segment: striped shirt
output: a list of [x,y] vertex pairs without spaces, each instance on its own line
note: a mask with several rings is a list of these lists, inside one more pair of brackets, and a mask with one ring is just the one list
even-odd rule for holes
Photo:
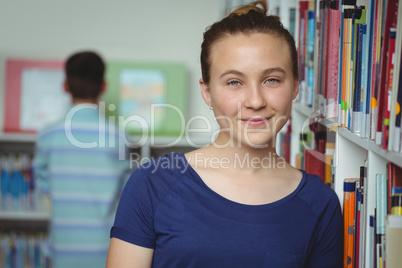
[[113,222],[115,202],[124,182],[124,171],[129,168],[124,146],[119,138],[119,132],[114,125],[110,125],[95,107],[77,105],[70,110],[66,117],[42,131],[38,135],[33,166],[36,184],[42,192],[50,194],[52,207],[49,237],[49,244],[54,268],[73,267],[97,268],[105,266],[109,240],[110,229]]

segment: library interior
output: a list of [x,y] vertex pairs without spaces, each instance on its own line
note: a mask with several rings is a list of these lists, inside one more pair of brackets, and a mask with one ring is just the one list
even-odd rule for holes
[[[250,0],[94,1],[0,1],[0,200],[0,268],[25,267],[105,267],[111,238],[110,233],[125,185],[132,173],[140,166],[145,167],[167,155],[181,155],[207,147],[225,130],[217,114],[226,107],[213,107],[214,99],[208,104],[205,89],[207,82],[200,64],[201,45],[210,26],[226,17],[236,8],[254,2]],[[278,156],[292,167],[318,176],[321,183],[337,196],[342,217],[342,266],[346,268],[402,267],[402,115],[402,5],[396,0],[263,0],[268,6],[268,15],[276,16],[293,37],[297,51],[298,93],[294,99],[288,121],[277,132],[273,147]],[[68,63],[77,52],[87,52],[93,56],[99,55],[103,66],[99,97],[87,103],[73,95]],[[253,159],[237,159],[240,166],[254,165]],[[275,157],[258,165],[279,165]],[[249,120],[248,125],[251,129],[261,122]],[[215,162],[224,171],[228,162]],[[299,264],[308,265],[308,253]],[[241,84],[240,79],[230,81],[230,85]],[[62,122],[63,129],[57,127],[57,122]],[[158,262],[154,255],[154,268]],[[95,120],[88,124],[88,117]]]

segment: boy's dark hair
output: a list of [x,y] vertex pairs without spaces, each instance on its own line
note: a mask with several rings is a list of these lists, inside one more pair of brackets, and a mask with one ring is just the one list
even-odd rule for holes
[[65,64],[66,79],[69,90],[73,97],[74,98],[95,100],[99,97],[104,79],[105,65],[102,59],[99,55],[94,52],[88,51],[82,51],[84,52],[79,52],[72,55],[68,58]]

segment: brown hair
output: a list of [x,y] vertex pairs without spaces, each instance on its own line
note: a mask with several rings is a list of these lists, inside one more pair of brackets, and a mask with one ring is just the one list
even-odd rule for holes
[[242,6],[232,12],[226,17],[220,21],[216,22],[207,28],[204,34],[203,42],[201,46],[201,56],[200,56],[202,76],[205,84],[209,84],[210,80],[210,59],[211,49],[214,44],[225,37],[241,33],[243,34],[262,33],[271,34],[280,37],[288,44],[291,54],[293,78],[297,81],[299,76],[298,65],[298,58],[294,40],[292,36],[287,29],[285,29],[278,16],[267,15],[267,11],[268,9],[266,1],[256,1],[246,5]]
[[82,51],[84,52],[79,52],[72,55],[68,58],[65,64],[66,79],[69,90],[71,94],[74,98],[96,100],[99,96],[101,92],[101,88],[104,81],[105,64],[100,56],[94,52],[90,51]]

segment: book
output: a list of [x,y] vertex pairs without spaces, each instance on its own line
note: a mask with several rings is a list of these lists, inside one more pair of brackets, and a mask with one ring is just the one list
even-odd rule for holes
[[314,1],[309,1],[309,7],[307,11],[307,29],[306,52],[306,67],[305,76],[306,74],[305,80],[307,83],[307,90],[306,103],[310,108],[313,104],[313,100],[314,96],[313,92],[314,82],[314,65],[313,67],[314,59],[314,46],[315,28],[315,24]]
[[[402,140],[401,131],[401,122],[402,118],[401,116],[402,94],[402,70],[401,66],[402,56],[402,35],[397,33],[395,44],[395,56],[394,73],[393,77],[391,101],[390,114],[389,144],[388,149],[396,152],[400,152],[401,148],[401,138]],[[401,32],[402,26],[402,6],[399,2],[398,7],[397,27],[396,25],[397,31]]]
[[312,174],[318,175],[323,182],[325,182],[325,155],[318,151],[314,149],[305,149],[304,154],[304,168],[307,173]]
[[294,38],[295,40],[296,38],[296,8],[289,8],[289,31]]
[[355,191],[355,217],[354,226],[355,224],[354,233],[354,249],[353,256],[354,262],[352,267],[359,267],[360,257],[360,251],[361,243],[360,245],[361,224],[361,213],[362,208],[361,203],[362,195],[362,190],[360,181],[361,181],[361,177],[360,180],[356,182]]
[[376,174],[376,209],[377,213],[376,218],[376,253],[377,267],[382,267],[383,261],[383,257],[384,257],[383,253],[385,245],[384,243],[385,235],[385,223],[387,212],[387,178],[386,174]]
[[[402,69],[400,65],[402,58],[401,48],[402,44],[398,44],[397,50],[399,46],[399,64],[396,64],[395,69],[395,73],[393,86],[391,100],[391,105],[390,128],[390,140],[393,143],[389,146],[389,150],[396,152],[402,152],[402,135],[401,126],[402,118],[401,114],[402,114],[401,108],[402,102]],[[396,59],[398,54],[396,51]],[[393,97],[397,94],[397,98]]]
[[362,107],[361,102],[362,90],[361,86],[362,72],[362,61],[363,37],[366,33],[365,29],[366,17],[366,9],[362,6],[356,6],[354,10],[352,33],[352,39],[351,68],[350,73],[351,81],[349,94],[350,94],[349,100],[350,106],[348,114],[349,122],[349,128],[353,132],[360,136],[361,132],[361,109]]
[[321,49],[321,38],[322,32],[321,27],[322,23],[321,22],[322,18],[321,7],[322,6],[324,2],[323,0],[318,0],[320,1],[316,1],[315,12],[315,21],[314,52],[315,50],[314,59],[314,67],[313,80],[314,78],[313,85],[314,85],[313,92],[314,95],[312,108],[314,111],[318,111],[319,107],[319,98],[316,96],[319,96],[319,82],[321,78],[321,52],[320,47]]
[[398,215],[387,215],[386,222],[386,256],[387,260],[386,265],[387,268],[397,268],[401,267],[402,261],[401,246],[402,248],[402,216]]
[[356,40],[355,34],[356,30],[356,21],[360,16],[360,7],[355,6],[354,8],[350,10],[351,18],[350,18],[348,35],[350,39],[349,40],[347,48],[349,64],[348,65],[348,69],[345,71],[349,74],[347,75],[346,96],[346,100],[347,106],[345,120],[346,120],[345,125],[350,131],[351,127],[351,119],[353,104],[353,93],[355,80],[354,79],[355,60],[356,56],[355,54]]
[[[328,186],[332,187],[332,183],[333,173],[332,169],[334,156],[335,152],[335,139],[331,140],[329,137],[325,144],[325,160],[324,181]],[[331,132],[329,133],[333,133],[335,132]]]
[[353,23],[354,9],[345,9],[343,15],[343,44],[342,67],[342,77],[341,100],[342,104],[341,119],[341,126],[349,127],[349,120],[348,120],[350,100],[351,70],[352,35],[353,27]]
[[391,195],[391,213],[389,214],[396,215],[402,215],[402,193],[396,193]]
[[387,166],[387,170],[388,182],[387,186],[388,192],[387,199],[388,199],[387,203],[388,203],[387,213],[390,214],[391,212],[391,202],[392,188],[401,187],[402,187],[402,168],[393,163],[388,163]]
[[369,218],[369,231],[368,242],[369,248],[368,252],[369,256],[368,258],[367,267],[375,267],[373,266],[374,260],[374,255],[375,235],[375,227],[374,229],[375,223],[375,217],[374,215],[370,215]]
[[[350,19],[345,17],[346,10],[354,8],[356,4],[356,0],[345,0],[343,1],[339,1],[339,6],[342,13],[341,17],[340,34],[339,62],[338,67],[339,80],[338,85],[339,83],[338,90],[338,125],[345,126],[345,116],[346,104],[345,100],[346,100],[345,96],[346,92],[346,66],[349,61],[346,56],[347,52],[346,48],[348,40],[347,37],[349,26],[348,22]],[[349,10],[347,16],[349,18]]]
[[359,254],[355,257],[360,259],[358,260],[359,266],[355,267],[365,267],[366,255],[366,243],[368,243],[366,236],[367,231],[369,223],[368,224],[369,217],[367,217],[367,199],[368,195],[367,180],[367,168],[366,166],[367,162],[365,162],[365,165],[360,167],[360,196],[361,194],[360,203],[360,212],[359,237]]
[[323,56],[324,45],[325,27],[325,17],[326,13],[325,11],[326,5],[326,1],[320,0],[318,9],[319,9],[318,13],[318,17],[316,23],[316,29],[317,33],[316,38],[316,46],[318,53],[316,53],[316,59],[315,61],[317,65],[315,73],[314,83],[315,87],[315,93],[316,95],[314,104],[313,109],[321,114],[320,110],[323,106],[324,98],[322,90],[323,77],[324,75],[323,70],[323,66],[325,62]]
[[360,136],[362,131],[362,92],[364,91],[362,80],[362,74],[364,73],[363,64],[363,52],[364,36],[366,33],[366,25],[358,23],[356,26],[357,37],[356,40],[356,56],[354,72],[355,72],[354,77],[353,101],[352,114],[351,130],[355,133]]
[[367,7],[367,15],[366,22],[367,20],[366,38],[363,50],[363,63],[365,70],[364,75],[363,73],[364,78],[362,82],[365,84],[364,92],[363,109],[362,134],[361,135],[362,138],[370,138],[370,116],[371,106],[372,76],[372,65],[373,57],[370,55],[373,55],[373,46],[374,24],[375,4],[375,0],[369,0]]
[[281,144],[281,157],[288,163],[290,163],[290,151],[291,133],[291,124],[290,121],[287,125],[286,132],[280,132]]
[[391,194],[395,194],[402,193],[402,187],[392,187],[391,190]]
[[387,0],[386,5],[385,22],[383,26],[383,34],[381,50],[381,54],[379,70],[379,82],[377,94],[378,110],[377,109],[376,119],[377,123],[376,128],[376,136],[375,140],[377,144],[381,145],[383,138],[382,131],[384,112],[386,108],[386,104],[385,99],[387,99],[386,88],[387,75],[386,71],[389,60],[390,55],[388,54],[389,50],[390,34],[391,28],[396,28],[396,22],[398,6],[397,7],[398,1],[396,0]]
[[344,181],[344,188],[343,186],[344,196],[343,210],[344,220],[344,267],[353,267],[354,259],[354,239],[355,229],[354,231],[355,225],[355,191],[356,183],[361,178],[345,178]]
[[305,150],[311,148],[313,148],[313,133],[309,131],[308,132],[300,133],[299,148],[300,161],[300,165],[303,169],[305,168],[304,164],[305,160]]
[[0,233],[0,267],[8,268],[9,267],[31,267],[35,268],[46,267],[51,267],[50,260],[46,244],[47,237],[42,232],[30,232],[26,233],[10,231]]
[[385,76],[386,74],[386,78],[385,95],[383,99],[383,103],[384,107],[382,123],[382,140],[383,138],[382,145],[383,149],[388,150],[389,134],[389,125],[391,105],[392,86],[393,82],[395,47],[396,29],[390,29],[389,40],[388,52],[389,56],[388,57],[388,61]]
[[298,101],[305,104],[306,100],[307,87],[305,79],[305,75],[306,57],[305,59],[306,51],[307,28],[307,12],[309,4],[309,1],[299,1],[299,27],[298,34],[299,38],[298,43],[299,67],[299,88]]
[[338,113],[337,111],[338,107],[337,101],[338,97],[338,82],[339,78],[338,67],[339,58],[340,30],[342,15],[341,11],[329,8],[327,13],[328,15],[328,23],[329,27],[328,34],[327,51],[328,57],[326,71],[327,69],[326,78],[326,117],[334,120],[332,121],[336,122]]
[[379,105],[378,95],[379,87],[380,73],[379,69],[380,65],[381,49],[382,40],[381,36],[382,30],[382,24],[383,4],[384,4],[383,0],[375,1],[374,17],[373,24],[373,39],[372,62],[372,66],[369,67],[372,68],[371,77],[372,75],[371,84],[371,92],[372,100],[371,98],[370,127],[370,139],[374,140],[376,139],[377,121]]
[[332,1],[323,1],[324,5],[319,7],[322,15],[321,20],[322,20],[321,29],[322,39],[321,37],[320,58],[321,59],[320,66],[320,84],[318,85],[319,89],[319,96],[318,94],[319,102],[319,111],[322,117],[325,117],[326,109],[325,110],[326,104],[326,93],[327,89],[326,87],[327,73],[328,51],[328,47],[329,25],[329,15],[327,10],[329,9],[329,5]]

